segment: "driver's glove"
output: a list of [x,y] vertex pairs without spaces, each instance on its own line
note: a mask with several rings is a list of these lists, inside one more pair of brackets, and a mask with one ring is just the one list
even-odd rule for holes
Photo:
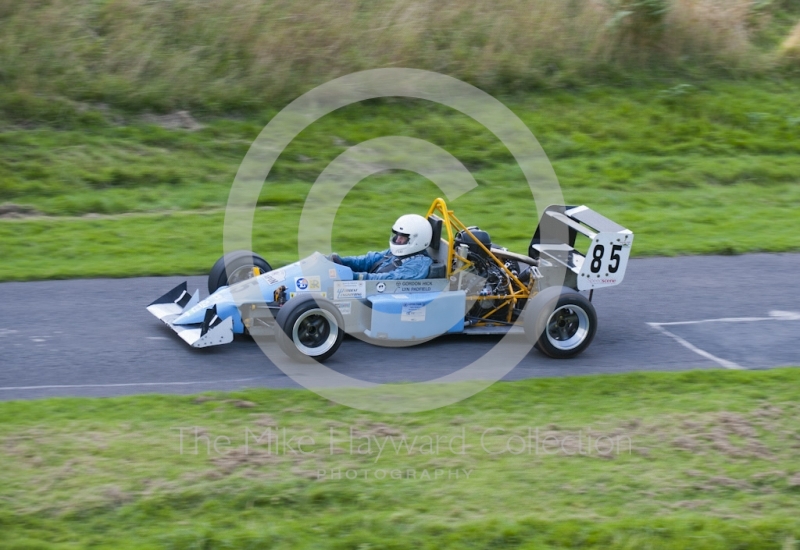
[[367,273],[365,272],[354,272],[353,276],[355,281],[356,280],[367,280]]
[[337,264],[342,265],[343,265],[343,263],[340,256],[336,253],[332,253],[326,258],[330,261]]

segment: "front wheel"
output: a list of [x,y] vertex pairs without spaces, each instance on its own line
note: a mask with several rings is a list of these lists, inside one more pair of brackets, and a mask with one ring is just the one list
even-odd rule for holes
[[338,349],[344,337],[344,323],[341,314],[336,306],[323,298],[316,298],[310,294],[291,299],[282,307],[277,316],[276,321],[280,329],[277,333],[276,337],[281,348],[286,354],[295,359],[312,359],[318,362],[323,362],[332,356]]
[[544,354],[554,358],[568,358],[581,354],[591,343],[597,330],[597,316],[595,308],[586,297],[567,288],[550,287],[534,297],[528,308],[524,324],[525,332],[530,341]]
[[210,294],[212,294],[222,287],[227,286],[249,279],[257,274],[256,269],[261,273],[272,271],[270,264],[262,257],[250,251],[242,250],[238,250],[224,255],[216,262],[209,273],[208,282],[208,289]]

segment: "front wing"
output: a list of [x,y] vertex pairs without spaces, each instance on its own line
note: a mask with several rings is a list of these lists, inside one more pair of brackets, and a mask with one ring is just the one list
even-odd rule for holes
[[179,337],[192,347],[199,348],[224,344],[232,342],[234,337],[233,328],[233,318],[222,319],[217,315],[216,306],[207,310],[203,322],[195,325],[176,325],[172,322],[199,302],[199,289],[190,295],[187,289],[187,283],[185,281],[150,304],[147,310],[177,333]]

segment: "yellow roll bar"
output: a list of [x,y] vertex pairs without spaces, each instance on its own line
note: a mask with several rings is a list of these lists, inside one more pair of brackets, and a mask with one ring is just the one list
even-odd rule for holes
[[[454,248],[455,235],[454,231],[465,231],[472,239],[486,254],[491,259],[500,267],[513,283],[513,288],[510,296],[520,299],[528,298],[530,294],[530,289],[524,284],[506,267],[504,262],[499,259],[482,243],[478,240],[466,226],[454,214],[452,210],[449,210],[444,199],[439,197],[433,201],[425,217],[429,217],[438,213],[442,219],[447,233],[448,249],[448,256],[446,264],[446,271],[448,279],[452,274],[453,260],[456,256]],[[472,264],[467,259],[459,257],[463,261],[468,265]]]

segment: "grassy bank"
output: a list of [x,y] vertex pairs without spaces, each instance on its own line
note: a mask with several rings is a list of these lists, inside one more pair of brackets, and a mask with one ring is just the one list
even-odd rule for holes
[[139,0],[95,0],[30,2],[0,1],[0,103],[35,104],[34,94],[48,99],[103,103],[133,111],[187,108],[208,113],[251,112],[288,100],[310,88],[353,71],[379,67],[414,67],[441,72],[471,82],[492,93],[579,86],[594,82],[629,83],[645,75],[756,75],[797,68],[792,53],[779,45],[787,40],[800,15],[797,0],[623,0],[552,2],[545,0],[482,0],[477,2],[389,0],[366,2],[351,0],[320,4],[311,0],[234,0],[150,2]]
[[[94,219],[57,219],[0,222],[3,261],[0,265],[0,280],[33,280],[66,278],[204,274],[222,253],[223,211],[101,217]],[[763,189],[754,185],[742,185],[732,189],[684,191],[680,193],[658,192],[632,196],[626,192],[592,191],[566,194],[635,229],[636,234],[635,255],[733,254],[756,251],[781,252],[798,250],[800,229],[795,206],[800,202],[800,188],[791,185],[773,187],[774,196],[762,196]],[[344,254],[358,254],[387,247],[386,229],[396,217],[408,211],[425,212],[427,199],[394,201],[387,212],[364,216],[382,198],[376,195],[395,188],[398,182],[394,180],[355,194],[339,212],[334,233],[334,248]],[[252,236],[255,249],[269,260],[274,267],[297,260],[297,229],[300,213],[298,206],[257,211]],[[516,251],[526,251],[536,221],[524,211],[500,220],[494,208],[478,204],[460,210],[456,200],[456,213],[466,222],[477,224],[490,230],[493,241]],[[424,185],[425,197],[437,195],[432,185]],[[499,208],[514,204],[510,196]]]
[[[72,399],[0,403],[0,453],[4,466],[0,476],[0,517],[5,547],[148,547],[399,548],[499,547],[696,548],[788,548],[800,537],[800,527],[794,510],[800,483],[796,460],[799,369],[756,372],[648,373],[502,383],[447,409],[411,415],[384,417],[340,407],[306,392],[290,390],[257,390],[192,397],[148,396],[100,400]],[[417,436],[415,450],[397,446],[404,436],[410,445]],[[425,443],[438,435],[439,449]]]
[[[716,81],[697,85],[675,83],[620,89],[600,87],[576,92],[551,92],[503,98],[537,136],[553,165],[568,203],[585,203],[632,229],[638,235],[633,255],[658,255],[800,250],[796,205],[800,200],[800,115],[793,81],[751,84]],[[0,223],[3,258],[0,279],[202,273],[220,256],[223,213],[232,180],[247,149],[274,112],[242,119],[202,119],[188,123],[193,130],[174,127],[174,118],[144,120],[118,111],[51,112],[53,117],[27,129],[8,121],[0,133],[0,199],[18,205],[19,214],[8,214]],[[450,204],[463,220],[487,228],[495,241],[514,250],[525,251],[536,223],[528,187],[505,147],[491,134],[463,115],[419,102],[388,101],[345,108],[322,119],[301,134],[279,158],[262,193],[253,240],[256,249],[277,265],[296,259],[296,237],[300,214],[307,192],[323,168],[352,145],[383,135],[404,135],[427,140],[448,150],[469,168],[480,186]],[[409,172],[391,172],[365,178],[347,197],[335,220],[333,248],[345,254],[384,247],[388,220],[407,212],[424,212],[433,197],[442,194],[430,181]]]

